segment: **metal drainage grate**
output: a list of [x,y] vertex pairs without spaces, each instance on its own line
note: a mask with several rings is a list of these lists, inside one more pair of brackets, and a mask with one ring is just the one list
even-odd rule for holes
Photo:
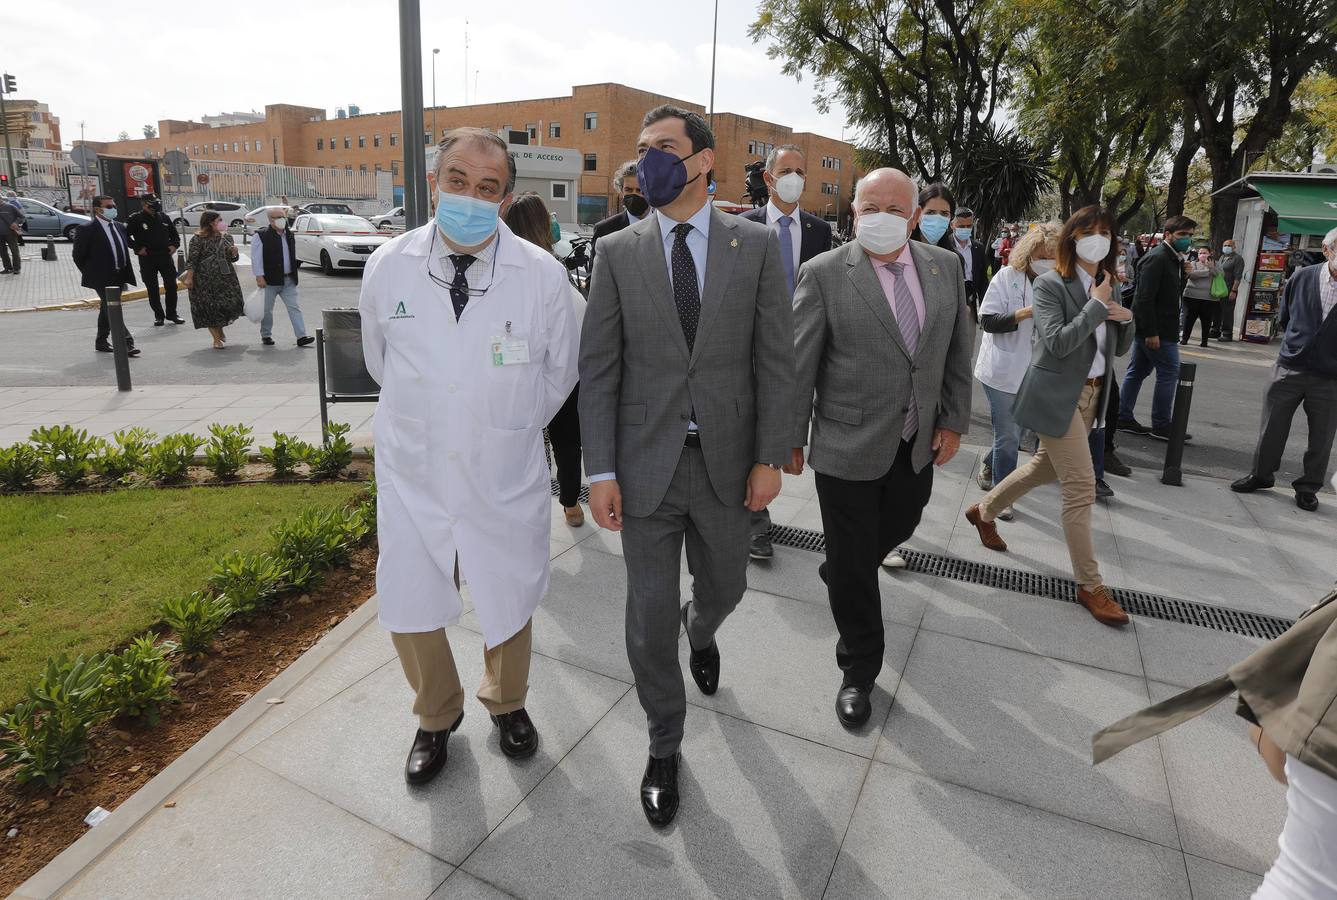
[[[1294,624],[1293,620],[1120,588],[1110,588],[1114,599],[1129,613],[1150,618],[1208,628],[1268,640],[1278,637]],[[1016,570],[903,547],[900,551],[909,571],[1041,597],[1076,603],[1077,584],[1070,579]],[[825,537],[821,532],[787,526],[774,526],[770,532],[773,543],[814,552],[825,552]]]
[[[589,496],[589,490],[587,485],[582,484],[579,490],[579,500],[588,504]],[[551,495],[554,497],[560,497],[560,488],[557,479],[550,479]]]
[[[1192,601],[1121,588],[1110,588],[1113,598],[1130,614],[1269,640],[1278,637],[1295,623],[1291,619],[1220,607]],[[1077,586],[1071,579],[1023,571],[917,550],[901,548],[899,552],[906,561],[908,571],[1040,597],[1075,603]],[[825,551],[825,535],[821,532],[789,526],[772,526],[770,533],[773,543],[820,554]],[[581,485],[580,500],[588,503],[588,487]],[[551,480],[552,496],[559,496],[558,482]]]

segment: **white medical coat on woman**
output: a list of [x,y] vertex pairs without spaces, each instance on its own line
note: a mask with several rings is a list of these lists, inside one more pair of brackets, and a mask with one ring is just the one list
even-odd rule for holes
[[[394,239],[373,254],[366,267],[359,304],[366,366],[381,388],[374,424],[379,550],[377,581],[380,621],[390,632],[428,632],[457,623],[463,606],[453,578],[457,556],[489,649],[505,642],[528,622],[549,584],[551,492],[541,430],[561,406],[577,380],[578,331],[565,272],[559,261],[498,223],[495,276],[474,283],[487,293],[470,297],[457,323],[448,289],[429,278],[428,269],[448,285],[454,276],[433,222]],[[502,339],[526,344],[529,362],[495,366],[493,342]]]

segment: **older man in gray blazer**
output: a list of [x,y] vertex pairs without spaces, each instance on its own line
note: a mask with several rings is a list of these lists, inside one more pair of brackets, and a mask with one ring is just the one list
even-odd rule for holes
[[804,444],[810,444],[809,462],[813,468],[826,537],[826,560],[820,568],[839,635],[836,656],[844,677],[836,700],[837,718],[847,729],[864,725],[871,712],[870,692],[883,663],[884,633],[876,570],[886,554],[913,534],[932,492],[933,463],[942,466],[954,456],[970,421],[972,329],[959,255],[921,242],[906,242],[921,218],[914,182],[900,170],[876,169],[858,182],[854,202],[856,242],[816,257],[802,268],[794,296],[798,404],[791,462],[785,471],[802,472]]
[[[703,694],[716,691],[721,660],[714,634],[746,590],[750,512],[764,508],[780,491],[780,469],[788,460],[792,426],[794,363],[792,311],[777,238],[766,226],[712,210],[707,191],[714,159],[714,137],[701,115],[665,105],[646,114],[639,142],[638,182],[655,212],[600,241],[582,335],[580,413],[591,511],[600,527],[621,532],[628,579],[626,642],[638,694],[649,721],[650,757],[641,787],[641,805],[652,826],[668,826],[678,809],[677,768],[687,703],[678,655],[679,626],[684,624],[691,651],[688,667]],[[693,583],[692,600],[680,608],[679,567],[684,540]]]

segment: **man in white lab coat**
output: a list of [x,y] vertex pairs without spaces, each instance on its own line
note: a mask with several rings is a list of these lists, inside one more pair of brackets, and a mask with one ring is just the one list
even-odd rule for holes
[[446,135],[427,178],[437,197],[435,221],[392,240],[370,257],[359,302],[366,365],[382,388],[374,424],[379,546],[377,577],[380,621],[390,632],[415,700],[419,726],[405,767],[410,784],[429,782],[445,764],[447,739],[462,721],[464,696],[444,628],[457,622],[461,614],[460,579],[467,581],[485,641],[485,674],[478,695],[500,732],[500,748],[511,758],[533,754],[539,736],[525,709],[530,653],[531,616],[549,583],[550,488],[541,431],[577,382],[578,331],[564,268],[550,255],[514,235],[498,218],[514,187],[515,167],[503,140],[481,129],[461,128]]

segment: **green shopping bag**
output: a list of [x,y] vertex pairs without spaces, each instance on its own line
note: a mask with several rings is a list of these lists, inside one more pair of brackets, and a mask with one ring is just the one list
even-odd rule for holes
[[1226,298],[1229,294],[1229,289],[1222,273],[1218,271],[1213,277],[1210,288],[1210,296],[1214,299],[1220,300]]

